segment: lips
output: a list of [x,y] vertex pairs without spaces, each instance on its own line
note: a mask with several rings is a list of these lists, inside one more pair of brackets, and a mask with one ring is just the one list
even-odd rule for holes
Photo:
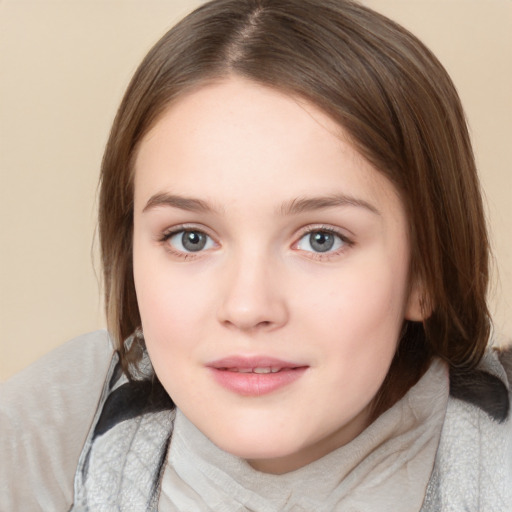
[[214,361],[206,365],[210,370],[216,382],[230,391],[245,396],[259,396],[273,392],[285,386],[290,385],[304,375],[309,366],[299,363],[286,361],[268,357],[243,357],[235,356]]

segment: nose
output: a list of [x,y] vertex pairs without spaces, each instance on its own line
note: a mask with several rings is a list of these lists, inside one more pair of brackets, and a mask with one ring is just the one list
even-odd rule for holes
[[285,288],[283,284],[278,265],[274,264],[268,259],[253,253],[247,257],[240,258],[235,261],[226,262],[227,267],[223,276],[222,289],[222,298],[218,313],[219,322],[225,326],[246,332],[271,331],[279,328],[286,324],[289,314]]

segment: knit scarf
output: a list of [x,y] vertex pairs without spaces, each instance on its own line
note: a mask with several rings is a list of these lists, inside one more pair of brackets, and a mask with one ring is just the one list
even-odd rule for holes
[[[509,416],[507,382],[505,371],[494,353],[488,352],[476,373],[459,378],[451,378],[449,399],[446,367],[439,361],[435,361],[427,373],[403,398],[351,443],[339,449],[344,455],[340,457],[334,452],[298,472],[301,480],[326,463],[332,468],[338,460],[344,460],[351,450],[361,450],[369,435],[376,445],[367,456],[348,473],[340,466],[339,485],[329,492],[329,505],[320,496],[316,510],[342,510],[346,512],[364,512],[399,509],[381,501],[376,506],[371,495],[391,496],[395,503],[412,490],[407,479],[415,478],[414,465],[419,460],[428,466],[424,483],[413,485],[416,505],[409,511],[434,512],[510,512],[512,508],[512,422]],[[72,512],[144,511],[156,512],[159,503],[163,474],[178,476],[193,490],[203,494],[202,501],[209,492],[216,493],[218,500],[230,500],[217,491],[224,486],[214,478],[208,487],[200,471],[211,455],[221,451],[207,439],[189,447],[189,468],[195,476],[189,480],[183,462],[176,464],[175,445],[169,448],[176,412],[169,398],[152,385],[150,364],[146,354],[140,380],[130,381],[121,373],[117,357],[113,359],[94,421],[80,458],[75,479],[75,498]],[[414,404],[416,413],[424,415],[416,425],[409,443],[419,456],[404,451],[404,456],[412,459],[405,465],[413,471],[408,477],[394,478],[392,468],[404,468],[397,454],[400,450],[400,435],[408,436],[407,430],[386,440],[389,446],[383,446],[378,437],[384,426],[389,427],[396,419],[392,415],[402,414],[407,400]],[[438,399],[429,398],[431,402],[442,401],[445,389],[445,402],[436,405],[443,411],[440,421],[427,410],[436,404],[424,402],[418,405],[422,384],[440,381]],[[177,436],[177,450],[202,433],[192,433],[191,438]],[[227,475],[230,480],[247,477],[247,473],[238,476],[236,472]],[[219,510],[213,502],[210,508],[202,508],[199,502],[195,510]],[[220,453],[221,461],[233,461],[233,456]],[[240,505],[238,509],[226,506],[225,510],[257,510]],[[300,510],[298,502],[295,508],[275,508],[275,510]],[[435,441],[434,449],[425,450],[424,446]],[[172,496],[164,496],[166,503],[175,503]],[[433,421],[432,429],[422,423]],[[225,474],[224,468],[218,468],[220,474]],[[361,472],[361,464],[369,468]],[[355,479],[358,469],[361,476]],[[291,490],[281,487],[285,493]]]

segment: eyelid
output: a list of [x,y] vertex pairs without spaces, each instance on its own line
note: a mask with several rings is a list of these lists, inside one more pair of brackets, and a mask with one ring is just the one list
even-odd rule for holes
[[[299,229],[294,238],[296,241],[292,244],[292,248],[305,254],[314,259],[325,260],[339,255],[346,251],[355,244],[353,237],[346,234],[347,230],[330,225],[322,224],[310,224]],[[162,231],[158,236],[157,241],[163,244],[168,252],[184,259],[199,258],[204,254],[209,252],[212,248],[193,252],[186,252],[175,249],[167,243],[170,238],[183,231],[196,231],[204,234],[210,238],[214,243],[216,247],[220,246],[217,236],[212,233],[211,230],[203,225],[192,223],[184,223],[169,227]],[[324,231],[332,234],[340,238],[343,243],[343,246],[333,251],[318,252],[302,250],[297,247],[300,241],[304,237],[311,233]]]
[[165,228],[159,235],[157,240],[162,241],[168,240],[172,236],[182,231],[195,231],[203,233],[207,235],[211,238],[216,241],[216,238],[214,234],[212,234],[211,230],[204,226],[198,224],[190,223],[184,223]]
[[348,243],[353,243],[352,234],[348,235],[346,233],[348,230],[326,224],[310,224],[299,229],[296,236],[297,238],[301,238],[306,235],[313,232],[326,232],[331,233],[338,236],[343,240]]
[[[340,255],[355,244],[353,238],[346,235],[343,229],[329,225],[321,224],[316,225],[309,225],[300,229],[296,236],[296,240],[291,247],[308,255],[308,257],[321,260],[325,260]],[[326,232],[334,235],[340,238],[343,243],[341,247],[335,250],[323,252],[306,251],[298,248],[298,245],[303,238],[308,235],[317,232]]]
[[220,245],[216,238],[209,229],[203,226],[196,224],[184,223],[186,224],[181,224],[170,227],[162,231],[159,235],[157,241],[162,244],[169,253],[175,256],[185,259],[194,259],[200,257],[205,253],[209,252],[210,249],[205,249],[203,250],[187,252],[176,249],[170,244],[168,242],[172,237],[182,232],[189,231],[198,232],[203,234],[210,238],[217,247]]

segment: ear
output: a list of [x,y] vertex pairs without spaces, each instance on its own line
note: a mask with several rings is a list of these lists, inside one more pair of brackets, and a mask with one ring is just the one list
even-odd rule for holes
[[428,318],[432,313],[432,307],[430,299],[429,299],[424,286],[420,280],[415,279],[411,286],[405,310],[405,319],[410,321],[421,322]]

